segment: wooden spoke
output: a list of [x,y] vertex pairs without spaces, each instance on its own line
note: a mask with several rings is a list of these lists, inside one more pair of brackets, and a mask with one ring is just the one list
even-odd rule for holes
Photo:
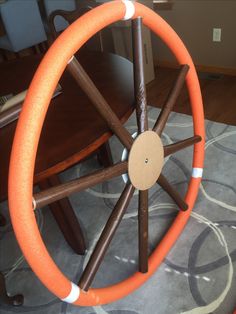
[[40,208],[51,203],[59,200],[66,197],[75,192],[78,192],[98,184],[127,172],[127,162],[120,162],[110,167],[97,171],[93,173],[60,185],[47,189],[49,190],[42,191],[34,195],[34,199],[36,204],[36,208]]
[[88,75],[83,68],[74,56],[67,66],[67,68],[75,79],[78,84],[87,95],[97,110],[101,115],[107,123],[110,128],[117,136],[123,145],[124,145],[129,151],[133,142],[133,139],[129,132],[127,131],[118,118],[112,110],[104,98],[98,90]]
[[144,74],[143,53],[142,30],[142,18],[138,17],[132,21],[132,29],[133,51],[134,75],[134,89],[135,93],[136,111],[138,128],[138,132],[141,133],[148,130],[147,106],[146,93],[145,81]]
[[95,275],[102,261],[105,254],[114,235],[116,230],[119,225],[131,199],[133,195],[135,189],[132,184],[128,183],[125,188],[120,197],[105,226],[100,237],[84,271],[82,275],[78,284],[82,290],[87,291],[90,286]]
[[180,209],[180,210],[184,211],[188,209],[188,205],[186,203],[179,194],[174,188],[162,174],[161,174],[158,179],[157,182],[169,195],[175,202],[178,206]]
[[139,271],[143,273],[149,272],[148,271],[148,190],[143,190],[145,191],[139,191],[139,207],[138,211],[139,231]]
[[[146,91],[144,74],[143,53],[142,30],[142,18],[138,17],[132,21],[132,29],[133,51],[134,75],[134,87],[135,93],[136,111],[138,130],[139,134],[144,132],[148,130],[147,104],[146,95]],[[139,271],[143,273],[148,272],[148,190],[143,191],[139,191],[139,210],[138,214],[139,234]]]
[[179,142],[164,146],[164,157],[166,157],[172,154],[190,146],[201,141],[202,140],[201,136],[194,136],[187,139],[180,141]]
[[186,65],[182,65],[178,76],[173,87],[168,96],[166,101],[154,126],[153,129],[159,135],[161,135],[169,116],[172,110],[181,90],[185,81],[185,78],[188,72],[189,68],[189,66],[185,64]]

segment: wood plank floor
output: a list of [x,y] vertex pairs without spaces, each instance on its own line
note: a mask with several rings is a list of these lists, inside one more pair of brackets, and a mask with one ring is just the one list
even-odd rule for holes
[[[233,76],[199,73],[200,84],[202,92],[205,116],[205,118],[211,120],[228,124],[236,125],[236,77]],[[147,90],[148,104],[158,107],[162,107],[163,104],[174,81],[178,74],[178,70],[174,69],[157,67],[156,72],[156,79],[147,86]],[[188,94],[186,88],[184,88],[179,97],[174,109],[174,111],[187,114],[191,114],[191,110],[189,103]]]

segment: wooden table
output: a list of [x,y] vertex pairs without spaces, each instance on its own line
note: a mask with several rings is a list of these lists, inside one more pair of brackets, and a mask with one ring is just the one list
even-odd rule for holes
[[[108,127],[105,122],[97,112],[83,91],[80,89],[70,73],[65,72],[60,82],[62,89],[62,94],[53,99],[50,105],[42,132],[37,155],[35,173],[35,182],[39,182],[51,175],[58,173],[79,161],[93,152],[100,146],[107,141],[111,134]],[[133,110],[133,83],[132,64],[125,59],[115,55],[96,52],[87,52],[79,55],[78,59],[113,110],[122,121],[126,120]],[[35,56],[32,56],[0,64],[0,95],[9,94],[11,93],[16,94],[24,90],[28,87],[34,73],[40,61],[41,57]],[[6,179],[8,175],[8,166],[11,147],[16,125],[16,122],[14,122],[0,130],[0,147],[4,148],[0,155],[0,171],[1,175],[0,188],[0,200],[3,200],[7,194],[7,190]]]
[[[34,182],[39,184],[41,188],[47,188],[58,183],[56,174],[77,163],[95,151],[105,143],[112,134],[109,129],[105,121],[96,110],[91,103],[88,97],[78,86],[71,74],[66,70],[60,81],[62,88],[62,94],[58,96],[51,101],[41,136],[36,160],[35,175]],[[98,52],[87,52],[77,53],[77,58],[110,106],[122,122],[125,122],[132,112],[134,107],[133,82],[133,66],[129,61],[116,55]],[[0,64],[0,95],[10,94],[11,93],[16,94],[28,88],[34,73],[42,57],[34,55]],[[0,145],[1,149],[0,160],[0,200],[4,200],[7,196],[7,182],[9,162],[11,147],[16,126],[16,122],[13,122],[1,129],[0,136]],[[52,212],[65,236],[72,232],[67,240],[70,244],[70,237],[76,237],[76,240],[80,241],[78,229],[78,223],[75,215],[67,199],[64,199],[56,203],[50,205]],[[73,247],[73,240],[71,246],[79,252],[81,248]]]

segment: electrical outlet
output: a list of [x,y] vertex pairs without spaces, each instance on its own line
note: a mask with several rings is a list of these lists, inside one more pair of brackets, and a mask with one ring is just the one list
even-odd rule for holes
[[213,42],[221,42],[221,28],[213,28]]

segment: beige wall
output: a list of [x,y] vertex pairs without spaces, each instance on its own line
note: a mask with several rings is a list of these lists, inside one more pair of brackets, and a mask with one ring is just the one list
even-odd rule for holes
[[[236,0],[174,0],[172,8],[168,10],[158,10],[156,7],[156,11],[170,24],[183,40],[193,59],[195,64],[201,65],[236,69]],[[167,48],[153,35],[153,50],[155,62],[162,61],[170,61],[174,60]],[[212,42],[212,34],[213,28],[222,28],[222,42]]]

